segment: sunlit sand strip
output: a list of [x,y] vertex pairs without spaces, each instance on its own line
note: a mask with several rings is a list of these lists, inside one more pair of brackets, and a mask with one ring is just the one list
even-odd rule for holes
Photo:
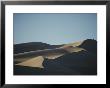
[[43,56],[46,58],[51,59],[55,59],[64,55],[65,54],[60,54],[56,55],[51,55]]
[[77,52],[84,50],[85,52],[86,50],[82,48],[76,47],[70,48],[72,47],[68,48],[70,47],[64,49],[70,53]]
[[40,56],[33,58],[20,63],[14,65],[24,66],[33,67],[44,68],[42,64],[44,60],[45,59],[41,56]]
[[66,44],[63,46],[61,47],[71,46],[76,47],[82,44],[84,41],[80,41],[78,42],[77,42]]

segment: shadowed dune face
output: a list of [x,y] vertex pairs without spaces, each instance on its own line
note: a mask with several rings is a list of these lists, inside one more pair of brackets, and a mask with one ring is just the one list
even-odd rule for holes
[[[76,53],[78,52],[68,54],[60,57],[56,59],[52,60],[46,59],[44,60],[43,64],[46,70],[52,71],[53,73],[53,71],[56,72],[55,69],[63,69],[61,70],[58,71],[61,72],[63,74],[70,74],[79,75],[77,74],[84,75],[96,75],[97,73],[97,55],[95,55],[86,51],[79,51],[81,52]],[[72,72],[74,73],[69,73],[73,71],[77,72],[76,73]],[[53,74],[55,74],[54,72]],[[62,71],[63,70],[63,73]]]
[[15,44],[14,47],[14,54],[22,53],[27,52],[39,50],[50,49],[58,48],[59,47],[64,46],[62,45],[52,45],[40,42],[29,42],[29,43]]

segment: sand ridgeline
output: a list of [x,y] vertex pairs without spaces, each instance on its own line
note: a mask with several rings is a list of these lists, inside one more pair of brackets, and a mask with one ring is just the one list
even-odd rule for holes
[[84,41],[80,41],[76,42],[65,44],[61,47],[63,48],[64,47],[71,46],[76,47],[82,44]]

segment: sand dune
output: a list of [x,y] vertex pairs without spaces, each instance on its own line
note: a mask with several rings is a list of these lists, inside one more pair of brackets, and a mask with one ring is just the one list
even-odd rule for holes
[[[44,58],[51,59],[57,59],[57,58],[62,56],[66,54],[62,53],[58,53],[60,54],[57,53],[53,54],[49,54],[42,56],[38,56],[34,58],[28,58],[30,57],[26,58],[15,59],[15,61],[19,62],[21,62],[15,65],[25,66],[32,67],[44,68],[42,64],[43,64]],[[83,48],[74,47],[68,46],[67,45],[64,49],[70,53],[74,52],[78,52],[84,50]]]
[[16,62],[18,63],[14,65],[24,66],[33,67],[44,68],[42,64],[44,60],[44,58],[51,59],[56,59],[66,54],[67,53],[79,52],[80,51],[85,50],[85,49],[77,47],[78,46],[82,44],[83,42],[84,41],[79,41],[81,42],[78,42],[66,44],[64,46],[54,49],[47,49],[35,51],[27,52],[23,54],[24,53],[16,55],[15,56],[14,62]]
[[28,47],[29,51],[25,48],[26,50],[23,51],[25,52],[21,52],[24,48],[18,48],[18,51],[21,53],[14,53],[14,74],[17,75],[96,75],[97,73],[97,41],[89,39],[88,40],[72,43],[67,44],[63,44],[62,46],[51,48],[43,47],[43,49],[39,50],[37,49],[31,50],[31,47]]
[[40,56],[33,58],[20,63],[14,65],[26,66],[31,67],[35,67],[44,68],[42,64],[44,60],[45,59],[41,56]]

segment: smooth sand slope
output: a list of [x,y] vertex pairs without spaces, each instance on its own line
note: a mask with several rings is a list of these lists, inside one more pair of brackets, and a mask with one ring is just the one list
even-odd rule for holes
[[61,47],[70,46],[76,47],[82,44],[84,41],[79,41],[77,42],[69,43],[67,44],[63,44],[65,45]]
[[45,59],[41,56],[39,56],[34,58],[33,58],[20,63],[16,64],[17,65],[23,66],[34,67],[44,68],[42,65],[42,64],[44,60]]

